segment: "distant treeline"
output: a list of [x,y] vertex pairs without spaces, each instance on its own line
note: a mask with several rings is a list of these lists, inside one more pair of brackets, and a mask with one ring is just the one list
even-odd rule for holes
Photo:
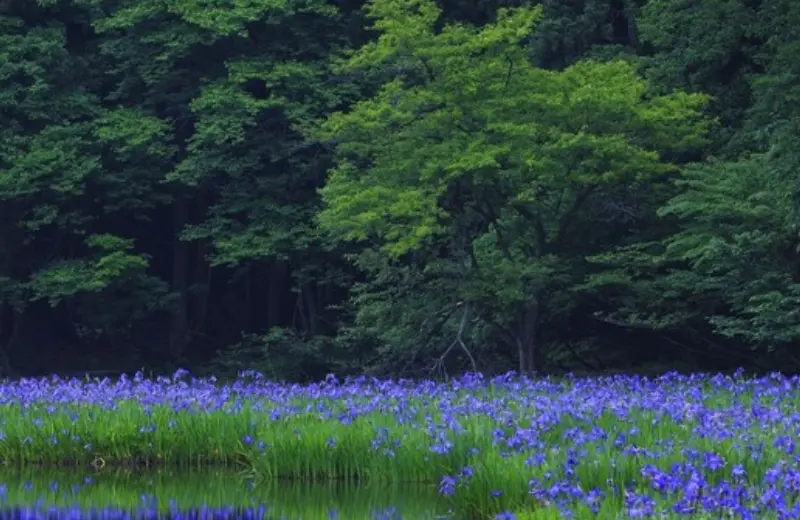
[[794,0],[603,0],[518,2],[427,0],[301,0],[211,4],[197,0],[6,0],[0,8],[0,367],[6,375],[189,368],[198,373],[230,374],[247,367],[288,381],[323,377],[327,372],[404,376],[439,376],[468,370],[542,372],[681,369],[685,370],[800,369],[800,215],[797,203],[800,157],[800,4]]

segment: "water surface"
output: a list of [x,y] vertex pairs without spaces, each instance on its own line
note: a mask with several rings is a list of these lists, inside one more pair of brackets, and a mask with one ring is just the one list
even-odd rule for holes
[[163,470],[140,472],[106,470],[93,472],[71,469],[49,470],[18,470],[2,469],[0,473],[0,498],[3,508],[38,506],[44,508],[51,506],[76,507],[83,509],[156,509],[162,512],[205,507],[214,508],[228,507],[241,508],[266,506],[270,518],[300,519],[310,520],[335,518],[356,520],[377,518],[422,520],[446,517],[447,508],[434,487],[331,483],[313,485],[287,482],[258,485],[235,472],[221,471],[186,472]]

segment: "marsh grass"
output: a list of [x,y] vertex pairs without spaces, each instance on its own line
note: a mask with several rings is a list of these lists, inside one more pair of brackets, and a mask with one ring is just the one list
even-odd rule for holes
[[[286,479],[314,482],[338,480],[387,484],[415,482],[439,486],[443,476],[457,477],[450,493],[445,493],[453,509],[464,518],[491,518],[500,511],[515,511],[519,518],[548,519],[555,505],[529,493],[533,479],[544,488],[565,479],[570,473],[582,490],[601,490],[608,498],[595,519],[617,519],[623,509],[623,490],[652,491],[641,469],[650,464],[665,471],[687,460],[687,452],[715,452],[725,457],[725,466],[704,471],[709,483],[733,479],[731,468],[739,464],[746,470],[745,483],[758,486],[768,469],[787,455],[775,441],[783,432],[760,427],[757,421],[746,427],[726,422],[724,413],[718,417],[720,437],[711,438],[698,434],[693,420],[640,408],[589,415],[557,403],[557,393],[569,393],[570,384],[537,387],[540,395],[521,395],[513,390],[495,385],[392,398],[382,396],[380,406],[369,406],[377,396],[352,394],[342,398],[300,397],[275,401],[232,394],[226,403],[210,411],[199,406],[152,404],[127,399],[112,404],[4,405],[0,411],[0,459],[9,466],[72,465],[99,467],[138,465],[175,468],[233,466],[260,483]],[[732,407],[768,408],[774,413],[796,413],[800,406],[797,395],[777,399],[774,393],[729,392],[714,386],[676,385],[670,392],[687,394],[687,401],[711,414]],[[519,450],[505,444],[515,432],[535,426],[537,442]],[[483,410],[470,413],[472,402],[490,403]],[[761,445],[757,454],[743,445]],[[599,430],[603,435],[586,441]],[[726,429],[737,434],[726,438]]]
[[166,406],[144,406],[132,401],[118,403],[112,410],[97,405],[73,404],[54,406],[33,404],[26,409],[8,404],[0,410],[0,461],[9,466],[43,465],[48,466],[84,466],[88,467],[123,466],[205,467],[211,465],[234,465],[247,462],[242,439],[248,434],[251,416],[249,407],[243,407],[236,415],[225,411],[176,410]]

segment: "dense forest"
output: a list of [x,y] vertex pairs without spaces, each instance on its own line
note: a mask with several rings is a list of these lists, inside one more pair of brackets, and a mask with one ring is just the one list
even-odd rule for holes
[[431,0],[3,0],[0,11],[0,373],[10,375],[188,369],[227,374],[247,367],[287,381],[323,377],[327,372],[409,377],[452,374],[466,370],[560,373],[623,370],[799,370],[800,357],[800,1],[782,0]]

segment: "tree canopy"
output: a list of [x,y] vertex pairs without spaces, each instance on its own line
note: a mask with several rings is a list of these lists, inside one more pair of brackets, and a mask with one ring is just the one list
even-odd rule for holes
[[193,0],[10,0],[0,14],[0,354],[3,373],[192,368],[200,372],[255,368],[285,379],[318,378],[330,371],[423,377],[467,370],[571,371],[798,367],[800,280],[797,204],[800,6],[791,0],[610,0],[507,2],[269,0],[210,4]]

